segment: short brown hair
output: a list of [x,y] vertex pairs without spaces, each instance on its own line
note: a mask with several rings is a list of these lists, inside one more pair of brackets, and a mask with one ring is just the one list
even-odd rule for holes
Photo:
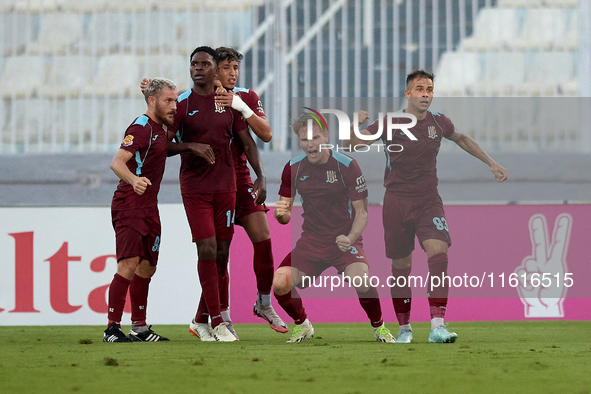
[[435,77],[434,74],[429,73],[423,70],[416,70],[408,74],[408,75],[406,79],[406,88],[408,91],[410,82],[415,81],[413,80],[421,79],[425,78],[430,79],[434,82]]

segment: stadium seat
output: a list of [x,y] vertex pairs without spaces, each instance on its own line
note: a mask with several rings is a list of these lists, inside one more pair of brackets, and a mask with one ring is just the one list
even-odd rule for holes
[[185,11],[189,10],[196,11],[243,11],[252,6],[260,6],[264,5],[264,0],[227,0],[223,1],[215,0],[203,0],[199,1],[185,0],[176,0],[178,1],[160,2],[155,2],[152,9],[178,11]]
[[539,141],[548,150],[561,150],[565,149],[567,144],[576,143],[577,134],[576,130],[580,128],[579,123],[577,99],[554,98],[544,98],[540,100],[539,107],[539,131],[534,131],[533,135],[534,139]]
[[499,50],[505,47],[510,47],[512,42],[517,35],[519,30],[519,18],[516,10],[512,9],[484,8],[478,14],[473,35],[464,39],[461,45],[464,51],[480,51]]
[[123,13],[97,12],[92,14],[85,34],[83,45],[85,53],[91,55],[95,54],[100,56],[115,52],[119,52],[120,48],[129,42],[130,36],[130,16]]
[[41,53],[50,54],[54,53],[61,54],[65,54],[71,45],[79,42],[82,36],[82,15],[78,14],[63,13],[42,14],[40,22],[40,29],[37,41],[29,43],[29,51],[32,53]]
[[17,12],[29,13],[48,12],[57,12],[61,4],[62,0],[16,0],[14,3],[14,10]]
[[185,91],[189,89],[191,82],[189,70],[189,62],[188,57],[183,56],[157,55],[145,56],[142,69],[143,71],[142,77],[152,78],[155,77],[162,77],[170,79],[177,85],[179,92]]
[[50,70],[43,86],[43,96],[50,97],[63,98],[67,96],[76,97],[84,87],[90,83],[92,79],[93,62],[91,57],[83,56],[59,56],[53,58]]
[[564,37],[566,33],[566,14],[565,10],[556,8],[544,8],[540,9],[531,9],[527,11],[521,32],[515,40],[515,45],[518,50],[540,50],[547,51],[553,49],[556,41]]
[[227,39],[228,26],[226,26],[225,14],[220,12],[203,11],[201,12],[191,12],[185,13],[179,21],[178,26],[179,33],[178,40],[180,44],[180,48],[185,49],[184,55],[189,55],[195,47],[195,43],[199,43],[199,45],[207,45],[215,48],[222,45],[227,46],[236,46],[239,44]]
[[9,153],[9,149],[6,149],[6,144],[10,143],[10,132],[8,126],[4,127],[9,123],[8,115],[8,111],[6,109],[6,100],[0,100],[0,134],[1,132],[0,146],[2,147],[0,150],[0,154]]
[[500,96],[512,95],[525,81],[526,62],[524,53],[517,52],[513,53],[509,52],[490,52],[485,54],[484,64],[483,85],[479,87],[481,94]]
[[106,11],[108,6],[109,2],[108,0],[61,0],[62,2],[61,9],[66,12],[84,13],[85,12],[102,12]]
[[2,40],[0,43],[3,47],[3,52],[5,56],[15,56],[24,53],[27,43],[32,39],[34,30],[34,23],[27,23],[28,20],[32,19],[32,16],[26,14],[14,13],[7,13],[3,15],[0,13],[0,25]]
[[10,123],[10,127],[13,133],[15,133],[17,143],[21,142],[25,144],[37,144],[43,142],[44,139],[47,139],[47,133],[45,135],[46,125],[51,123],[53,119],[51,115],[50,101],[36,98],[34,99],[18,99],[13,102],[14,108],[13,119]]
[[156,2],[157,1],[139,0],[119,0],[115,2],[114,1],[108,2],[108,7],[109,11],[116,12],[130,12],[145,11],[151,9]]
[[158,2],[154,4],[153,9],[159,11],[168,11],[185,12],[190,10],[201,9],[203,1],[197,2],[190,0],[176,0],[178,1]]
[[464,94],[463,92],[470,94],[474,91],[475,85],[478,81],[481,73],[480,68],[481,68],[478,53],[445,52],[439,62],[436,73],[436,82],[434,91],[437,96],[455,96]]
[[544,5],[547,7],[558,7],[573,8],[577,7],[578,1],[576,0],[544,0]]
[[12,11],[13,11],[15,1],[13,0],[0,0],[0,13],[8,13]]
[[565,35],[562,37],[557,37],[554,47],[558,50],[562,50],[575,51],[578,49],[578,21],[579,17],[576,11],[572,11],[569,18]]
[[171,53],[173,45],[178,43],[177,31],[175,23],[175,16],[173,12],[169,11],[164,11],[160,12],[138,12],[133,15],[135,22],[136,28],[130,30],[130,39],[124,47],[132,53],[140,54],[163,53]]
[[539,8],[544,6],[544,0],[498,0],[498,7],[513,8]]
[[58,139],[63,140],[65,146],[63,151],[74,152],[82,152],[82,147],[87,144],[92,140],[92,133],[96,133],[100,119],[100,100],[84,99],[68,99],[59,101],[56,110],[56,120],[58,131]]
[[201,2],[203,7],[213,10],[237,10],[241,9],[244,10],[251,6],[260,6],[264,4],[264,0],[227,0],[223,1],[213,0],[206,0]]
[[574,61],[573,54],[569,52],[542,52],[536,54],[530,70],[526,75],[525,83],[520,90],[523,92],[528,92],[535,95],[551,96],[552,95],[563,95],[566,85],[574,78]]
[[137,94],[139,83],[139,65],[135,56],[127,55],[110,55],[99,58],[98,70],[92,83],[83,89],[84,94],[86,97],[95,95],[99,97]]
[[574,97],[578,97],[579,95],[579,85],[578,78],[575,77],[563,85],[564,90],[564,94],[565,96]]
[[8,98],[14,96],[19,97],[23,97],[27,95],[35,95],[38,91],[39,87],[45,78],[45,69],[42,58],[37,56],[17,56],[8,58],[4,71],[0,79],[0,92],[3,97]]
[[97,142],[102,144],[111,146],[111,148],[117,148],[122,140],[126,129],[132,123],[134,119],[146,112],[147,106],[144,98],[137,98],[137,96],[132,98],[114,98],[105,100],[100,123],[98,130]]

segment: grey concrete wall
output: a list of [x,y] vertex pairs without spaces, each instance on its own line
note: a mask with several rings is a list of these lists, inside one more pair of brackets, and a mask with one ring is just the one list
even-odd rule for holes
[[[487,166],[464,152],[456,153],[441,152],[438,159],[439,190],[445,204],[490,203],[507,203],[536,202],[540,203],[591,202],[591,154],[497,154],[492,156],[509,171],[509,180],[502,184],[497,184]],[[0,156],[0,206],[108,206],[118,181],[110,169],[111,155],[42,155],[38,156]],[[380,204],[384,191],[382,184],[385,159],[383,152],[368,154],[358,153],[351,155],[358,160],[370,186],[370,204]],[[281,172],[285,164],[291,157],[290,153],[267,153],[262,156],[267,176],[268,202],[276,202]],[[177,156],[168,159],[166,170],[159,198],[160,203],[181,203],[178,176],[181,159]]]

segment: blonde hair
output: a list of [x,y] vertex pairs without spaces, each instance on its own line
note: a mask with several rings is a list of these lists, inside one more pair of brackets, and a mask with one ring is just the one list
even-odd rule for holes
[[[299,130],[303,129],[307,130],[309,120],[312,120],[314,126],[318,126],[317,120],[309,113],[302,113],[298,118],[293,121],[291,126],[295,134],[299,137]],[[319,127],[321,132],[325,133],[329,132],[321,121]]]
[[164,87],[167,87],[174,91],[177,91],[177,87],[171,80],[163,78],[155,78],[150,81],[144,92],[145,100],[147,104],[149,96],[157,96],[162,91]]

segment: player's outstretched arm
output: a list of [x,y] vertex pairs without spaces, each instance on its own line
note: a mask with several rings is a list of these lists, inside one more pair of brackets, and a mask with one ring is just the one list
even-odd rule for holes
[[257,147],[248,129],[248,128],[238,131],[238,134],[243,144],[244,150],[246,157],[257,177],[257,179],[253,182],[254,186],[253,195],[256,196],[255,203],[258,205],[263,204],[266,199],[266,180],[261,157]]
[[507,170],[497,163],[468,135],[456,131],[448,138],[453,141],[464,150],[480,160],[489,166],[497,182],[501,183],[507,179]]
[[257,115],[242,99],[240,96],[232,92],[222,92],[216,91],[216,103],[226,107],[230,107],[242,113],[248,124],[256,135],[264,142],[270,142],[272,135],[270,124],[266,117]]
[[149,179],[145,177],[138,177],[130,171],[126,164],[133,156],[133,154],[123,149],[119,149],[112,161],[110,167],[117,176],[132,186],[134,191],[139,195],[143,194],[151,183]]
[[293,198],[283,197],[285,196],[280,196],[280,200],[276,203],[274,212],[274,216],[280,224],[286,224],[290,222],[292,205],[293,205]]
[[355,211],[355,218],[352,224],[351,230],[348,235],[340,235],[336,238],[336,242],[340,250],[344,252],[357,240],[364,230],[367,225],[368,221],[368,197],[360,200],[352,201],[352,205]]
[[[350,126],[350,134],[351,138],[348,140],[343,140],[343,147],[348,149],[354,147],[359,144],[370,145],[379,138],[367,140],[362,139],[356,134],[354,130],[355,124],[355,118],[354,121]],[[363,110],[359,110],[357,114],[357,126],[358,128],[370,118],[368,112]],[[360,134],[367,135],[373,135],[368,129],[364,129],[360,131]]]

